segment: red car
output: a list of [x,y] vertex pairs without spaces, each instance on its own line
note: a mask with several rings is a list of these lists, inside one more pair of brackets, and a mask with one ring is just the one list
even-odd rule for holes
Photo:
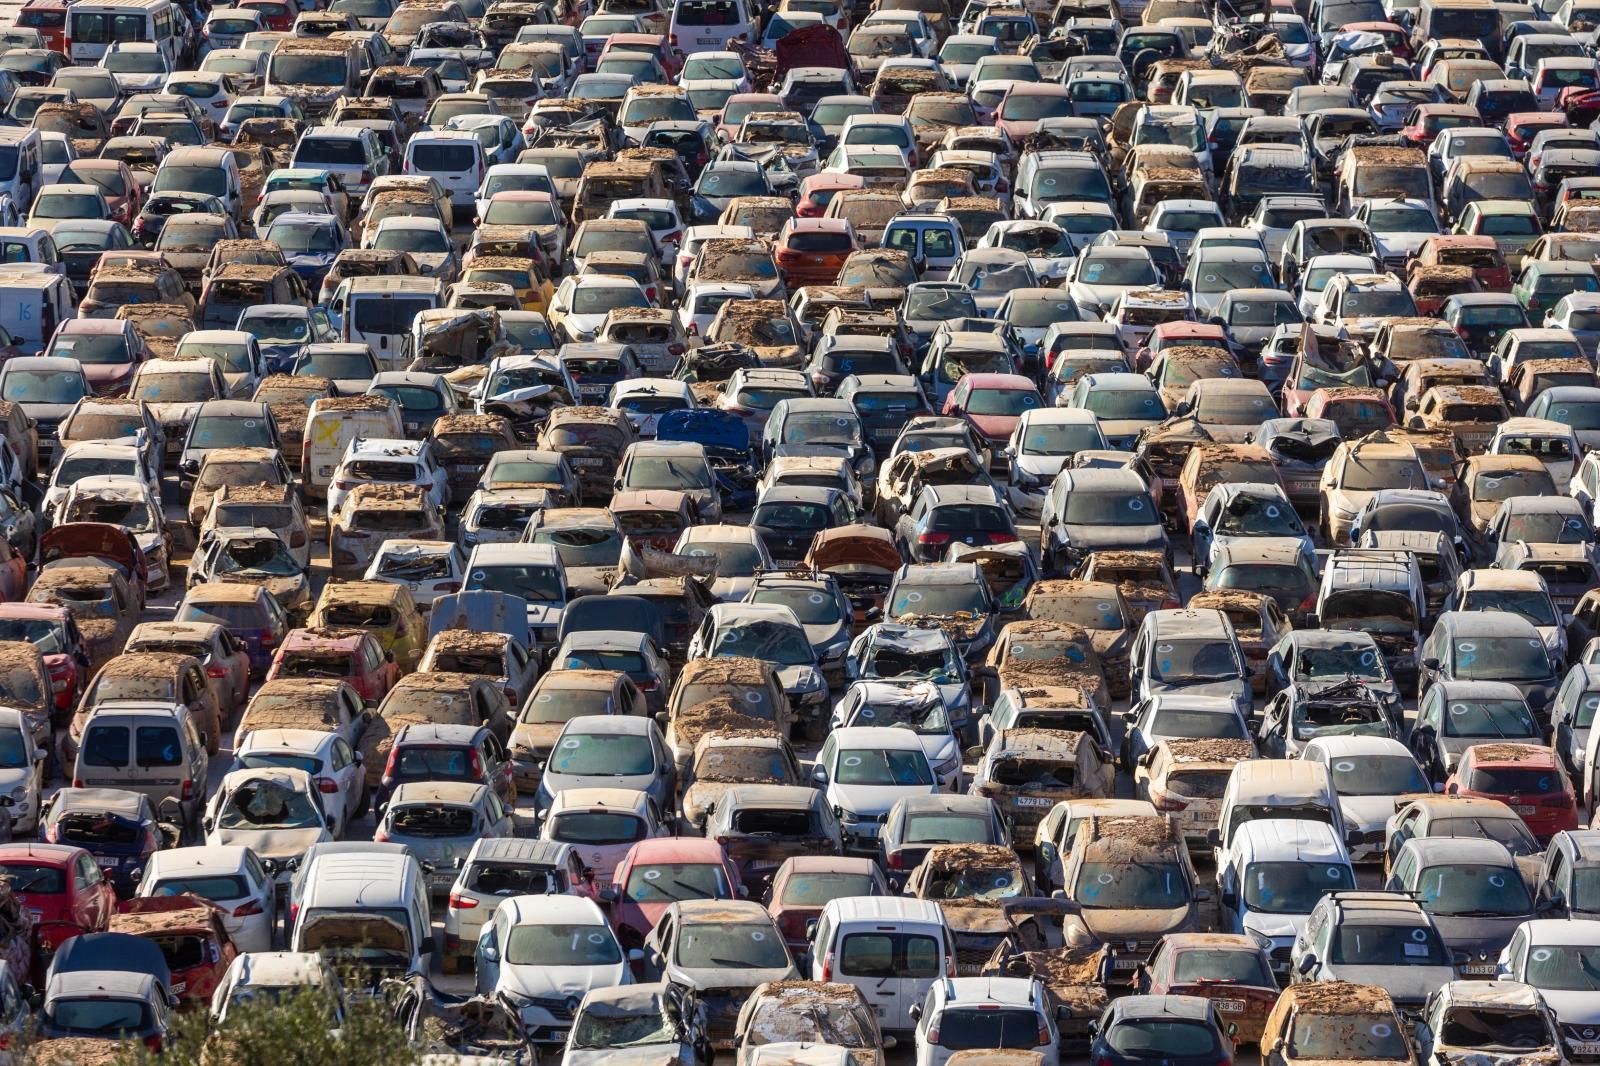
[[1541,745],[1518,743],[1486,743],[1469,746],[1445,786],[1445,794],[1497,800],[1503,802],[1519,815],[1537,840],[1546,844],[1556,833],[1578,829],[1578,815],[1574,792],[1552,749]]
[[160,947],[171,971],[173,992],[178,996],[180,1010],[206,1009],[218,984],[239,952],[221,921],[222,909],[207,899],[188,893],[178,895],[131,899],[121,904],[119,913],[111,918],[109,931],[147,937]]
[[612,884],[600,890],[601,903],[608,906],[611,924],[624,948],[640,947],[666,909],[675,901],[687,899],[741,899],[743,885],[737,868],[717,841],[696,837],[659,837],[643,839],[633,845],[616,868]]
[[1412,57],[1412,49],[1408,31],[1397,23],[1384,21],[1365,21],[1346,24],[1340,28],[1340,33],[1362,32],[1375,34],[1383,38],[1389,50],[1399,57],[1409,61]]
[[1164,936],[1152,957],[1137,966],[1132,983],[1138,995],[1191,995],[1212,1000],[1224,1020],[1235,1025],[1234,1041],[1241,1044],[1258,1042],[1279,993],[1266,950],[1250,936],[1233,934],[1175,933]]
[[978,436],[989,444],[993,455],[1005,448],[1021,416],[1028,410],[1042,408],[1044,404],[1032,380],[1020,374],[988,373],[973,373],[963,377],[946,399],[942,415],[963,419],[972,425]]
[[274,655],[265,680],[286,677],[334,679],[347,681],[370,707],[378,704],[398,680],[399,669],[391,654],[386,653],[371,632],[363,629],[321,629],[295,629],[287,633]]
[[[1143,345],[1136,352],[1133,369],[1138,374],[1148,370],[1155,357],[1163,348],[1183,345],[1209,347],[1232,352],[1225,327],[1219,324],[1183,320],[1160,323],[1153,328]],[[1053,360],[1053,356],[1047,356],[1047,368]]]
[[[651,55],[658,60],[669,79],[676,77],[682,65],[682,53],[677,49],[675,40],[670,41],[665,35],[658,33],[612,33],[598,57],[602,60],[611,53],[641,53]],[[641,15],[641,22],[648,26],[652,18],[660,18],[659,14]]]
[[1427,148],[1442,130],[1449,128],[1484,125],[1483,121],[1476,108],[1464,104],[1444,103],[1425,103],[1415,108],[1407,118],[1407,123],[1398,133],[1402,140],[1419,148]]
[[1512,113],[1505,118],[1505,129],[1507,140],[1517,160],[1524,158],[1534,139],[1543,130],[1569,127],[1569,122],[1565,114],[1558,112],[1533,111]]
[[1380,388],[1349,387],[1336,389],[1318,388],[1304,404],[1303,417],[1331,420],[1337,425],[1343,438],[1347,440],[1357,440],[1369,433],[1395,426],[1397,422],[1393,408]]
[[865,178],[859,175],[840,173],[823,172],[809,176],[801,183],[796,213],[800,218],[822,218],[834,195],[845,190],[866,188]]
[[808,285],[832,285],[857,243],[851,224],[848,220],[823,218],[797,219],[786,222],[777,239],[775,249],[775,261],[790,291]]
[[16,896],[36,919],[39,950],[36,964],[40,972],[34,984],[43,987],[42,974],[59,945],[81,933],[106,931],[117,906],[116,892],[89,850],[76,846],[41,843],[13,843],[0,845],[0,875],[8,879]]
[[827,855],[790,857],[778,868],[771,882],[767,904],[769,914],[782,933],[789,948],[796,952],[808,950],[807,925],[819,917],[827,901],[836,898],[863,896],[887,896],[892,894],[885,876],[875,860],[868,858]]
[[72,711],[86,682],[89,657],[76,623],[69,609],[61,605],[9,602],[0,604],[0,640],[26,640],[39,646],[46,669],[51,679],[55,705],[58,711],[68,713]]

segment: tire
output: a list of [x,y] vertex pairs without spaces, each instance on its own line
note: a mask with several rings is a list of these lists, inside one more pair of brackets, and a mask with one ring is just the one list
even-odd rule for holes
[[447,952],[440,955],[440,972],[444,975],[454,975],[460,973],[460,961],[459,956]]

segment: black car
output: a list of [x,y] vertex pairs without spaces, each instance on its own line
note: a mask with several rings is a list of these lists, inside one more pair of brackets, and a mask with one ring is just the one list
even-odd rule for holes
[[823,530],[848,525],[855,519],[855,509],[847,496],[839,489],[811,486],[779,484],[763,493],[752,516],[751,525],[776,563],[780,565],[797,564],[805,558],[815,535]]
[[1148,1066],[1153,1058],[1168,1066],[1226,1066],[1233,1062],[1234,1047],[1212,1000],[1194,996],[1172,995],[1133,995],[1114,1000],[1091,1026],[1092,1042],[1088,1058],[1098,1066]]

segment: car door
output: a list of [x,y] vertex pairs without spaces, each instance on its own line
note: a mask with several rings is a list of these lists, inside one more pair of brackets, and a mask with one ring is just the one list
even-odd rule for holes
[[475,967],[477,978],[477,989],[480,994],[492,993],[497,984],[500,965],[500,951],[507,921],[504,911],[497,911],[490,921],[486,923],[475,948]]
[[352,822],[360,818],[364,808],[363,797],[364,775],[351,746],[343,737],[336,736],[330,747],[330,769],[337,788],[344,799],[343,807],[338,820],[341,833],[345,833]]

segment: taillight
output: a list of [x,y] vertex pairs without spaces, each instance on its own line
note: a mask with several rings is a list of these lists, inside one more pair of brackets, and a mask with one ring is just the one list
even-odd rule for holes
[[481,779],[483,775],[483,765],[481,757],[478,751],[474,750],[469,753],[469,775],[474,779]]
[[825,983],[831,981],[831,976],[834,963],[834,954],[830,951],[825,955],[820,976],[820,980]]
[[451,892],[448,898],[448,908],[461,910],[468,909],[474,909],[478,907],[478,902],[474,899],[462,895],[456,892]]
[[333,794],[338,791],[338,787],[335,781],[330,778],[324,777],[317,777],[315,781],[320,792],[324,794]]
[[952,539],[951,534],[940,532],[926,532],[918,535],[918,543],[927,546],[937,546],[948,544]]
[[191,779],[184,779],[181,784],[180,798],[187,801],[193,798],[194,788],[194,781]]
[[636,682],[636,688],[644,692],[653,692],[658,689],[659,683],[654,679]]
[[1169,610],[1175,610],[1180,608],[1181,604],[1176,598],[1170,597],[1165,597],[1162,602],[1162,609]]
[[698,336],[699,334],[698,325],[692,321],[686,326],[686,335],[691,336]]
[[1560,793],[1562,794],[1547,795],[1543,796],[1540,801],[1540,805],[1550,807],[1565,807],[1570,805],[1573,799],[1570,793]]
[[1038,1025],[1036,1041],[1038,1046],[1042,1047],[1047,1046],[1050,1042],[1050,1037],[1048,1029],[1043,1019],[1041,1018]]
[[385,766],[383,773],[384,778],[388,779],[392,779],[397,770],[398,753],[398,747],[391,747]]
[[1155,788],[1149,788],[1149,795],[1151,803],[1158,811],[1167,812],[1179,812],[1185,810],[1187,806],[1187,801],[1178,798],[1171,793]]
[[887,855],[887,865],[890,870],[904,870],[904,864],[903,853],[899,851],[895,851]]
[[670,243],[679,241],[681,237],[681,231],[673,231],[660,238],[665,243]]
[[936,1047],[939,1045],[940,1037],[940,1027],[937,1021],[929,1028],[927,1035],[927,1041],[929,1045]]
[[646,288],[645,292],[648,299],[653,303],[655,303],[657,296],[656,287],[652,285]]
[[1312,593],[1305,598],[1299,605],[1299,610],[1306,612],[1312,611],[1315,607],[1317,597],[1317,593]]
[[264,908],[262,904],[259,900],[252,900],[233,910],[233,917],[244,917],[264,914]]
[[677,343],[668,344],[668,353],[676,356],[682,354],[685,350],[685,346]]
[[373,840],[376,842],[389,842],[389,836],[387,831],[380,826],[374,833]]
[[1456,329],[1457,334],[1463,339],[1469,339],[1469,332],[1465,326],[1458,326]]
[[226,671],[222,666],[213,664],[206,668],[207,677],[218,679],[226,678]]
[[143,1043],[150,1052],[158,1054],[162,1051],[163,1045],[163,1038],[159,1035],[154,1035],[144,1038]]

